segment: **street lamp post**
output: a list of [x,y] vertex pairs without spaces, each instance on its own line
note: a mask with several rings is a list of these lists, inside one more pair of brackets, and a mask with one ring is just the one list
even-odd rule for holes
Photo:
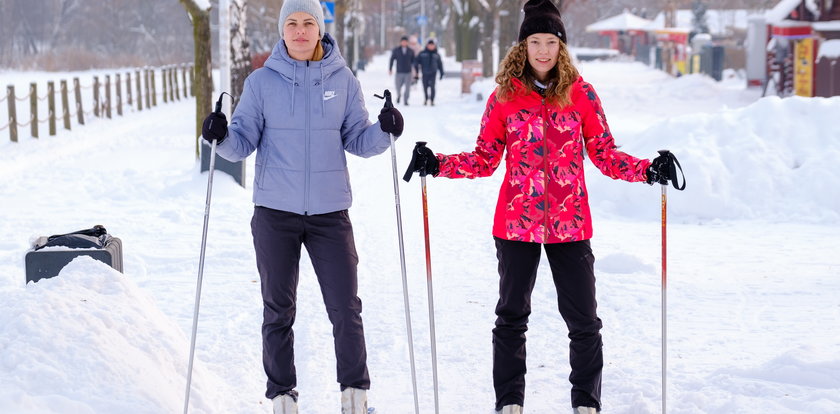
[[428,18],[426,17],[425,0],[421,0],[420,4],[421,8],[420,13],[421,18],[420,22],[420,31],[421,29],[420,35],[422,41],[425,42],[426,40],[426,26]]

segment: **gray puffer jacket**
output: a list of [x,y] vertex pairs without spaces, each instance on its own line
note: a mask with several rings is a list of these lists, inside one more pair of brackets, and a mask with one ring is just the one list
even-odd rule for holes
[[326,56],[320,61],[297,61],[290,57],[282,40],[278,42],[264,67],[253,72],[246,80],[243,93],[232,117],[228,136],[217,148],[219,155],[231,161],[240,161],[256,150],[255,174],[253,200],[256,205],[305,215],[320,214],[343,210],[351,207],[352,197],[345,151],[361,157],[369,157],[384,152],[390,145],[389,134],[382,131],[378,123],[370,123],[359,82],[346,65],[334,40],[328,33],[322,40]]

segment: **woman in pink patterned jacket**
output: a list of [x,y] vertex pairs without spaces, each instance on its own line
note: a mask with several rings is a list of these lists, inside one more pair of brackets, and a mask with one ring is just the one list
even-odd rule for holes
[[546,251],[558,296],[558,308],[569,329],[571,374],[571,404],[576,413],[593,413],[600,410],[602,358],[601,322],[596,313],[594,262],[589,240],[592,236],[592,225],[584,177],[584,150],[602,173],[612,178],[631,182],[666,183],[669,175],[663,159],[648,160],[635,158],[618,150],[611,134],[599,99],[591,85],[583,80],[572,63],[565,44],[566,36],[559,12],[549,0],[531,0],[524,6],[525,16],[519,33],[519,43],[509,50],[496,77],[498,86],[488,100],[475,150],[452,155],[435,154],[426,146],[417,146],[410,170],[450,178],[475,178],[492,175],[504,158],[507,168],[496,208],[493,230],[499,264],[500,296],[496,309],[497,318],[493,332],[493,372],[497,413],[521,413],[524,402],[525,376],[525,340],[531,297],[542,247]]

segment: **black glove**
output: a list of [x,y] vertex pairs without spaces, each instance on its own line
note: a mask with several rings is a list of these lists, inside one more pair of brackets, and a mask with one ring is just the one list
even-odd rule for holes
[[433,151],[426,146],[426,142],[418,141],[412,152],[412,158],[409,164],[403,179],[408,182],[414,172],[419,172],[421,177],[428,175],[436,176],[440,173],[439,166],[440,163]]
[[[646,182],[651,185],[655,184],[667,185],[669,180],[677,190],[684,190],[685,186],[685,178],[682,174],[682,168],[674,155],[669,150],[659,150],[660,155],[653,159],[646,172],[647,176]],[[677,174],[678,168],[682,179],[682,186],[678,185],[678,179]]]
[[442,80],[444,76],[444,73],[442,72],[441,71],[440,78],[438,79]]
[[646,182],[651,185],[655,183],[658,184],[667,185],[669,180],[671,179],[670,174],[670,165],[668,157],[665,155],[660,155],[652,160],[651,164],[647,170],[647,178]]
[[396,108],[385,106],[380,113],[378,117],[382,131],[392,134],[396,137],[398,137],[402,134],[404,127],[404,121],[400,112]]
[[221,112],[212,112],[204,119],[202,130],[202,137],[210,143],[215,140],[220,145],[227,136],[228,132],[226,116]]

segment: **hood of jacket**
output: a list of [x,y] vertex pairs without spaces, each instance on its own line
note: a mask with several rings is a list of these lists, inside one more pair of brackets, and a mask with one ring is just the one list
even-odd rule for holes
[[[325,33],[321,41],[324,51],[324,57],[319,61],[302,61],[294,59],[289,55],[283,39],[278,40],[270,56],[266,61],[264,66],[276,72],[289,82],[295,84],[302,82],[305,71],[311,69],[318,70],[319,77],[311,80],[315,86],[320,85],[323,90],[324,81],[336,72],[346,67],[346,61],[342,56],[335,40],[329,33]],[[293,88],[290,103],[293,115],[294,113],[296,96]]]
[[340,52],[335,40],[329,33],[325,33],[321,41],[325,53],[321,61],[301,61],[293,59],[289,54],[282,39],[279,40],[274,47],[270,56],[265,63],[265,66],[279,73],[288,79],[295,79],[295,69],[300,67],[313,66],[320,67],[323,74],[327,76],[347,65]]

